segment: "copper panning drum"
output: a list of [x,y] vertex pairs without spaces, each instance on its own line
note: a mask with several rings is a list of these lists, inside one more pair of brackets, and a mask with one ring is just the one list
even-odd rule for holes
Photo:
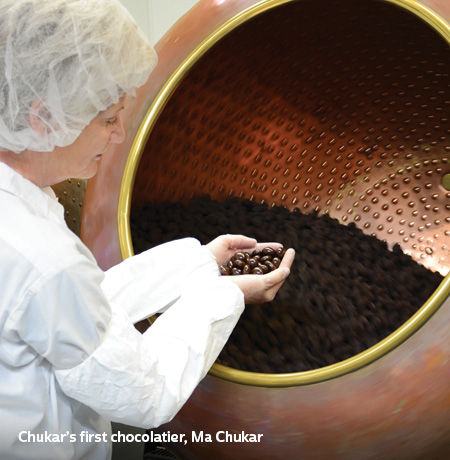
[[[449,7],[447,2],[383,1],[206,1],[200,2],[159,44],[160,63],[129,111],[129,140],[104,159],[98,177],[88,184],[82,234],[104,268],[133,253],[128,219],[131,208],[147,202],[182,201],[207,194],[218,200],[233,196],[309,212],[327,213],[344,224],[354,223],[365,232],[400,246],[418,262],[447,276],[450,264],[449,79]],[[278,375],[243,372],[216,365],[167,429],[190,434],[191,430],[265,433],[260,444],[191,443],[176,450],[180,458],[340,459],[445,459],[450,440],[449,290],[450,280],[448,276],[418,313],[391,336],[360,355],[327,368],[302,373]]]

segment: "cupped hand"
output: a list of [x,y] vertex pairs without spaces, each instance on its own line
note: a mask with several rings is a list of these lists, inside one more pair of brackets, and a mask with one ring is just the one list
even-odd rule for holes
[[243,235],[236,235],[226,234],[218,237],[206,245],[216,259],[218,265],[224,264],[227,261],[238,251],[245,251],[250,252],[254,250],[260,250],[266,247],[271,247],[275,249],[283,246],[279,243],[274,242],[264,243],[257,243],[256,239],[247,237]]
[[[290,273],[290,268],[293,262],[295,255],[294,249],[290,248],[286,252],[278,268],[273,271],[263,275],[257,275],[249,274],[229,277],[241,289],[244,294],[245,302],[248,304],[264,303],[273,300],[279,290]],[[219,236],[208,244],[206,246],[216,258],[218,265],[222,265],[227,261],[238,251],[243,251],[250,252],[256,250],[261,250],[266,247],[270,247],[276,249],[283,245],[276,242],[270,242],[258,243],[256,239],[247,237],[243,235],[232,235],[228,234]]]
[[[240,288],[244,294],[245,304],[259,304],[272,301],[290,273],[290,268],[295,257],[295,253],[294,249],[290,248],[286,252],[278,268],[273,271],[263,275],[257,275],[251,274],[232,276],[228,277]],[[267,247],[267,243],[263,243],[261,247]]]

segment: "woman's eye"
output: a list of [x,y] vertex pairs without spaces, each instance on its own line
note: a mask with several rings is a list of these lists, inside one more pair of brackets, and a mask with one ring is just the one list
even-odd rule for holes
[[106,119],[105,121],[107,125],[112,125],[116,123],[118,119],[117,117],[113,117],[115,118]]

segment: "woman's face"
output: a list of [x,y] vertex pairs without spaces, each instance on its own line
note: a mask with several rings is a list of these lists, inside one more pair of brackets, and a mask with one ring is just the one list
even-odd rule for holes
[[60,174],[68,178],[74,178],[87,179],[92,177],[96,174],[99,160],[106,152],[111,144],[119,144],[123,142],[126,136],[121,117],[121,112],[124,107],[126,100],[126,95],[120,99],[118,103],[111,106],[104,111],[99,113],[86,127],[79,136],[74,143],[66,147],[55,149],[60,167]]

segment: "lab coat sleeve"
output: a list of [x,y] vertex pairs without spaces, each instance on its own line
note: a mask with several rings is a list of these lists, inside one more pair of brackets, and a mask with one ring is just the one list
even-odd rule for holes
[[163,312],[179,298],[181,285],[190,274],[200,269],[205,270],[205,277],[218,271],[217,265],[212,254],[194,238],[184,238],[159,245],[133,257],[127,259],[106,271],[101,287],[108,300],[115,303],[125,309],[131,321],[135,323],[154,314]]
[[23,341],[41,357],[46,359],[55,368],[71,368],[88,358],[102,341],[111,320],[111,308],[98,286],[104,275],[97,265],[80,253],[66,266],[59,267],[36,278],[35,282],[17,298],[17,305],[7,319],[5,330],[11,332],[1,339],[8,341]]
[[190,396],[200,380],[205,376],[226,342],[244,308],[244,299],[241,291],[232,281],[213,272],[206,276],[204,266],[190,273],[182,284],[178,300],[142,335],[136,331],[125,310],[113,302],[112,307],[113,314],[109,328],[100,346],[85,361],[73,368],[56,370],[56,377],[63,391],[69,396],[87,405],[109,420],[146,428],[158,426],[171,420]]

